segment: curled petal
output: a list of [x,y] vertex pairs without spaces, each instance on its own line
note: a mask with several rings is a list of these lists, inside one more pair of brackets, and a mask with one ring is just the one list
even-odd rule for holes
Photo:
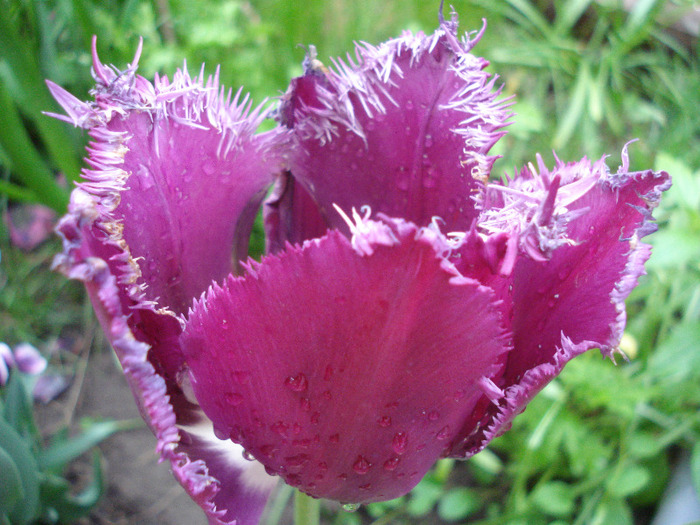
[[[532,168],[525,170],[511,184],[526,202],[516,202],[517,194],[493,188],[500,195],[488,197],[493,207],[484,210],[483,215],[490,226],[496,224],[499,212],[508,216],[517,227],[515,234],[539,240],[533,244],[520,244],[521,251],[511,273],[494,286],[511,311],[503,311],[513,335],[514,351],[508,354],[500,379],[494,381],[506,394],[501,404],[491,405],[480,415],[482,432],[467,438],[468,428],[464,429],[465,442],[456,453],[474,454],[492,438],[507,429],[511,420],[550,379],[557,375],[570,359],[591,348],[600,348],[604,355],[611,357],[618,348],[626,320],[624,301],[644,272],[643,266],[650,254],[650,247],[639,239],[655,230],[650,211],[657,205],[663,191],[670,187],[670,177],[664,172],[610,173],[602,160],[593,164],[585,159],[577,163],[565,164],[560,161],[551,173],[541,165],[539,174]],[[524,215],[513,221],[514,210],[519,208]],[[531,198],[539,194],[541,200]]]
[[[430,233],[404,222],[399,227],[366,220],[356,233],[358,249],[336,230],[319,239],[291,248],[252,266],[246,278],[229,278],[221,287],[215,286],[193,307],[182,339],[193,390],[220,437],[230,437],[275,474],[309,494],[354,503],[394,498],[409,491],[440,456],[449,450],[452,439],[481,396],[480,379],[494,374],[494,363],[508,348],[492,292],[473,280],[464,278],[441,255],[442,246]],[[393,227],[394,244],[375,243],[387,237],[366,230]],[[364,248],[373,243],[371,254]]]
[[293,130],[299,146],[290,159],[290,172],[310,194],[330,227],[344,229],[344,225],[332,211],[333,202],[344,209],[368,205],[376,212],[403,218],[421,226],[427,226],[435,215],[442,218],[448,231],[467,230],[477,214],[470,196],[487,178],[495,157],[488,155],[489,148],[501,137],[508,114],[502,101],[496,101],[495,79],[483,71],[488,62],[469,53],[474,41],[456,39],[456,23],[445,23],[432,36],[407,34],[376,47],[363,43],[357,45],[355,57],[334,61],[335,71],[323,68],[314,56],[308,57],[306,75],[293,80],[282,101],[279,113],[281,122]]

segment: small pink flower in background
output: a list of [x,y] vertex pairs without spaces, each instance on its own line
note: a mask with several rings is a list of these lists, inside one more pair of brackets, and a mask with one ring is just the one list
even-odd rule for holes
[[[630,172],[625,148],[621,167],[612,174],[604,161],[527,165],[504,184],[488,182],[495,157],[487,153],[503,134],[509,114],[482,59],[470,53],[479,36],[458,38],[455,16],[431,35],[407,33],[382,45],[358,44],[355,55],[327,70],[309,55],[304,75],[293,80],[275,111],[279,126],[263,134],[254,132],[270,111],[220,87],[217,77],[190,76],[185,70],[149,81],[135,74],[139,55],[124,72],[102,65],[94,51],[95,102],[85,104],[51,82],[50,88],[67,113],[62,119],[87,129],[93,141],[88,148],[88,167],[58,228],[65,245],[55,264],[66,275],[83,281],[127,376],[143,416],[158,439],[158,452],[171,463],[175,476],[214,523],[255,524],[278,478],[313,496],[358,503],[390,499],[410,491],[439,457],[467,458],[485,447],[572,358],[596,346],[608,357],[616,351],[625,323],[624,300],[636,284],[651,249],[639,239],[655,230],[650,213],[671,181],[665,172]],[[268,254],[260,262],[246,261],[248,240],[259,206],[263,205]]]
[[20,372],[31,375],[39,375],[43,373],[47,366],[47,361],[35,347],[28,343],[22,343],[16,346],[12,351],[6,343],[0,342],[0,385],[6,384],[9,374],[9,369],[13,368],[17,368]]
[[56,213],[51,209],[45,206],[39,205],[22,205],[11,208],[5,216],[5,221],[7,225],[12,243],[19,248],[25,251],[31,251],[49,238],[53,233],[57,218]]

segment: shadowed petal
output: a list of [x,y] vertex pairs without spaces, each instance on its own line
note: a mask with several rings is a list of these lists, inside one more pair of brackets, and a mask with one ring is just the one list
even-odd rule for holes
[[357,45],[355,56],[333,62],[337,71],[329,71],[319,65],[311,50],[304,76],[293,80],[280,106],[280,121],[293,130],[299,146],[290,160],[290,172],[310,194],[330,227],[345,229],[331,207],[334,202],[344,209],[368,205],[376,212],[402,218],[426,227],[434,215],[444,219],[446,231],[467,230],[478,213],[474,208],[470,195],[486,180],[495,157],[486,154],[502,134],[508,114],[493,88],[496,79],[483,71],[488,62],[469,53],[476,40],[456,39],[457,23],[444,23],[432,36],[407,34],[376,47],[363,43]]
[[[650,246],[639,240],[656,229],[650,214],[663,192],[671,186],[668,173],[650,171],[629,173],[622,169],[612,175],[602,160],[592,164],[587,159],[571,164],[559,163],[551,172],[539,161],[539,175],[532,166],[525,169],[508,187],[523,194],[502,192],[498,187],[491,186],[490,204],[495,206],[485,210],[482,217],[489,228],[496,228],[499,214],[508,216],[507,222],[519,237],[521,251],[511,275],[503,277],[500,287],[496,287],[506,304],[512,304],[511,313],[503,312],[510,319],[514,349],[507,357],[502,376],[494,382],[505,393],[499,407],[491,406],[480,424],[484,430],[467,441],[461,451],[472,455],[493,437],[507,430],[511,421],[546,383],[556,376],[570,359],[591,348],[600,348],[604,355],[613,357],[625,326],[625,299],[644,272],[643,266],[650,254]],[[518,199],[527,201],[532,198],[529,204],[523,204],[520,220],[511,215]],[[503,208],[494,205],[499,201]]]
[[439,255],[442,247],[433,234],[401,221],[391,225],[360,219],[350,242],[337,231],[256,263],[245,278],[229,278],[222,287],[214,286],[195,306],[182,337],[194,393],[221,437],[230,436],[271,471],[311,495],[356,503],[394,498],[409,491],[448,448],[454,434],[471,412],[482,391],[481,379],[494,373],[493,363],[508,347],[491,291],[460,275]]

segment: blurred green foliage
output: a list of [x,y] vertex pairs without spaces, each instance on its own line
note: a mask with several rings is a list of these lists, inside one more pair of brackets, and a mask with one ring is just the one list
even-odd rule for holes
[[[641,139],[630,148],[632,168],[666,169],[675,179],[656,214],[661,230],[650,239],[655,248],[646,275],[628,301],[629,325],[624,347],[631,359],[615,367],[592,352],[576,360],[516,419],[513,430],[466,463],[443,461],[407,496],[350,513],[340,512],[331,519],[339,524],[380,523],[465,522],[484,524],[594,523],[617,524],[645,523],[662,494],[680,449],[692,450],[695,481],[700,486],[700,195],[700,65],[697,36],[676,29],[674,24],[693,14],[691,3],[666,0],[637,0],[628,11],[616,0],[454,0],[462,30],[479,30],[485,17],[489,27],[474,52],[492,61],[489,70],[502,76],[504,95],[517,94],[509,134],[495,147],[503,158],[495,164],[495,176],[525,164],[539,151],[551,165],[553,149],[562,160],[578,160],[583,153],[594,159],[611,152],[613,170],[622,146],[633,137]],[[221,63],[221,83],[235,89],[242,84],[257,104],[284,91],[291,76],[300,74],[305,45],[315,44],[321,60],[351,51],[355,39],[378,43],[407,29],[431,32],[437,25],[437,1],[307,0],[301,7],[293,0],[209,0],[201,3],[178,0],[0,0],[0,193],[8,200],[41,202],[61,211],[67,202],[67,188],[57,182],[59,172],[69,182],[77,179],[84,137],[40,113],[58,110],[42,80],[51,79],[84,100],[89,96],[90,35],[96,34],[101,60],[121,68],[131,61],[140,35],[145,39],[140,74],[171,74],[186,57],[189,69],[211,72]],[[3,296],[0,328],[16,338],[57,336],[64,327],[81,321],[81,307],[56,308],[65,298],[56,291],[66,284],[48,275],[48,253],[20,254],[1,234]]]

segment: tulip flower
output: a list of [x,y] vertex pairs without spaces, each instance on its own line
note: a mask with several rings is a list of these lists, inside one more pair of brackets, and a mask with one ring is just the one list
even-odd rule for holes
[[[574,357],[595,346],[612,358],[625,325],[624,300],[636,284],[651,249],[639,239],[655,230],[651,212],[671,180],[665,172],[630,172],[625,148],[619,170],[611,173],[603,159],[545,166],[540,158],[503,182],[488,182],[495,157],[487,152],[502,136],[510,113],[482,59],[470,53],[480,34],[458,37],[455,15],[430,35],[406,33],[377,47],[360,42],[353,56],[324,68],[310,47],[303,76],[295,78],[274,107],[252,105],[244,94],[219,87],[218,77],[192,76],[184,69],[151,82],[136,74],[139,54],[123,72],[101,64],[93,44],[94,102],[82,102],[51,82],[50,89],[67,113],[59,118],[86,129],[91,136],[84,179],[73,192],[69,211],[57,227],[65,245],[55,264],[68,277],[83,280],[102,325],[120,360],[142,415],[157,438],[157,451],[212,523],[256,524],[268,495],[279,479],[314,497],[355,504],[395,498],[411,490],[439,457],[468,458],[510,427],[512,419]],[[262,206],[268,251],[261,261],[247,260],[248,238]],[[271,132],[255,133],[262,119],[274,116],[279,124]]]

